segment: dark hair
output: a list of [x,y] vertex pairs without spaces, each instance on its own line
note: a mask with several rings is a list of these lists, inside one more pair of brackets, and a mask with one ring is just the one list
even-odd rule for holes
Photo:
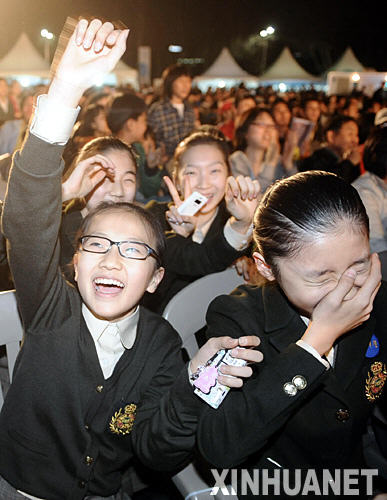
[[237,108],[240,102],[244,100],[250,99],[256,102],[254,96],[250,94],[246,94],[244,93],[236,96],[234,106],[235,104],[235,108]]
[[195,146],[206,145],[215,146],[222,154],[230,176],[230,168],[228,156],[229,156],[229,147],[226,140],[220,137],[219,134],[208,131],[197,131],[192,133],[182,141],[178,145],[174,153],[172,170],[174,179],[176,179],[181,165],[180,166],[181,159],[185,152],[190,148]]
[[244,151],[248,145],[246,138],[250,125],[255,121],[257,117],[264,113],[265,113],[272,117],[271,111],[267,108],[260,107],[256,107],[248,110],[242,115],[241,120],[235,132],[235,136],[234,143],[236,149]]
[[345,115],[337,115],[332,118],[332,119],[328,124],[325,130],[325,132],[331,131],[335,133],[336,134],[339,132],[343,125],[349,122],[353,122],[357,125],[358,125],[357,121],[353,118],[349,116]]
[[355,188],[341,178],[331,173],[316,171],[299,173],[276,182],[267,190],[256,211],[254,218],[254,239],[258,250],[272,268],[273,273],[277,279],[280,273],[277,264],[277,258],[290,257],[297,255],[302,248],[312,242],[315,237],[323,235],[337,231],[339,222],[345,221],[358,226],[359,230],[369,235],[369,226],[368,217],[364,206]]
[[384,127],[376,128],[367,139],[364,146],[363,159],[365,169],[383,179],[387,177],[387,128],[385,125]]
[[89,212],[83,220],[76,237],[77,242],[83,235],[87,234],[92,221],[97,216],[112,211],[119,211],[130,214],[135,216],[137,220],[142,222],[150,238],[155,240],[155,250],[159,259],[156,261],[159,268],[162,265],[166,246],[166,241],[164,231],[158,218],[155,217],[143,207],[136,203],[118,202],[101,202],[100,204]]
[[192,78],[187,68],[183,65],[175,64],[177,65],[172,65],[168,67],[164,70],[162,75],[163,83],[163,97],[166,99],[171,99],[172,95],[173,84],[175,80],[182,76],[186,76]]
[[143,99],[131,93],[125,93],[115,98],[114,98],[107,112],[107,122],[109,127],[113,134],[117,134],[123,127],[127,120],[132,119],[137,120],[140,115],[146,112],[146,105]]
[[103,137],[98,137],[86,143],[80,150],[73,161],[70,167],[65,172],[63,180],[68,179],[78,163],[83,160],[100,153],[111,151],[120,151],[128,154],[129,157],[137,170],[137,155],[132,147],[115,137],[109,136],[105,136]]
[[102,105],[94,104],[90,104],[83,112],[81,120],[76,124],[74,128],[73,137],[79,136],[86,137],[95,135],[95,130],[93,124],[94,120],[97,118],[100,113],[105,113],[105,109]]
[[271,106],[272,111],[276,105],[281,103],[286,105],[290,111],[290,108],[288,103],[285,99],[277,97],[274,101]]

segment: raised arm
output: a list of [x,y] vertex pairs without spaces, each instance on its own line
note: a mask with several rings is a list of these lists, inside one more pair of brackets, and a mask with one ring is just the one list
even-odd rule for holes
[[[4,236],[9,240],[9,260],[17,292],[19,305],[25,326],[36,325],[43,316],[54,322],[63,321],[53,312],[57,301],[67,300],[64,291],[65,284],[58,269],[59,259],[58,233],[61,220],[61,179],[62,169],[61,154],[70,134],[78,113],[76,107],[82,94],[92,83],[95,76],[111,70],[124,51],[127,31],[116,31],[111,23],[102,24],[100,20],[94,20],[89,24],[85,19],[78,23],[66,47],[47,95],[39,97],[36,112],[27,138],[21,150],[15,154],[9,182],[9,187],[4,206],[3,221]],[[71,314],[67,307],[60,310]]]

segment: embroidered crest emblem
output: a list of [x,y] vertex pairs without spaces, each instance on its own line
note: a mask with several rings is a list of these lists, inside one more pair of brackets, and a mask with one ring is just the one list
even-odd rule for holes
[[370,402],[374,402],[380,396],[385,383],[387,378],[387,370],[386,365],[381,362],[377,361],[372,364],[370,368],[372,373],[368,372],[368,377],[366,381],[366,397]]
[[113,416],[109,425],[110,431],[115,434],[120,434],[125,435],[130,433],[133,427],[135,419],[136,413],[136,408],[137,408],[135,404],[129,404],[124,407],[124,409],[120,408]]

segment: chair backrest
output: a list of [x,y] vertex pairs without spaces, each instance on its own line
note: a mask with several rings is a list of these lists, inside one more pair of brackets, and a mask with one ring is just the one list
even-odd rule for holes
[[229,293],[238,286],[244,283],[243,277],[238,275],[235,268],[231,267],[221,272],[210,274],[199,279],[188,285],[174,296],[169,302],[165,308],[163,313],[163,317],[168,320],[177,331],[182,338],[183,346],[186,350],[190,358],[196,353],[198,346],[194,334],[206,325],[206,313],[209,305],[213,299],[219,295]]
[[[12,378],[12,374],[15,363],[20,347],[20,342],[23,336],[23,328],[17,308],[16,296],[14,290],[0,292],[0,346],[5,346],[6,350],[8,365],[9,381],[11,382]],[[2,391],[0,385],[0,408],[1,408],[4,400]]]

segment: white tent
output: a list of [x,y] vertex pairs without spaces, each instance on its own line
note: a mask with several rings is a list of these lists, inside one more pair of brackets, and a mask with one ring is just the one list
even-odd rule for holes
[[129,66],[121,60],[117,64],[113,72],[115,76],[117,81],[117,85],[131,84],[134,88],[138,88],[138,70]]
[[12,48],[10,50],[0,61],[0,75],[7,77],[15,77],[28,75],[44,79],[49,78],[50,65],[33,45],[26,33],[22,32]]
[[279,56],[271,66],[259,77],[260,83],[274,84],[285,83],[283,84],[296,83],[313,83],[321,80],[320,79],[310,74],[301,67],[292,55],[288,47],[285,47]]
[[347,47],[343,54],[339,59],[328,71],[354,72],[364,72],[365,68],[359,61],[354,54],[353,50],[349,47]]
[[251,75],[240,67],[232,56],[228,48],[224,47],[214,62],[202,75],[195,77],[194,82],[204,92],[209,86],[216,87],[230,87],[243,82],[248,86],[249,84],[256,86],[258,82],[258,77]]

